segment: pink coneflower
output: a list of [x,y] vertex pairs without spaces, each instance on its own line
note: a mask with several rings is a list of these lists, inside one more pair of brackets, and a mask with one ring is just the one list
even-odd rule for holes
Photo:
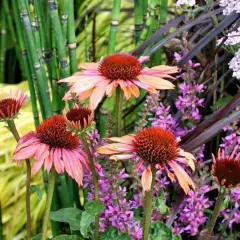
[[71,131],[76,132],[82,131],[92,124],[94,116],[94,113],[90,108],[86,107],[80,107],[74,106],[73,108],[66,112],[65,110],[64,113],[64,117],[66,121],[68,128],[70,128]]
[[173,89],[174,85],[170,82],[162,78],[170,78],[175,79],[169,75],[178,72],[178,67],[173,67],[161,65],[150,68],[143,68],[141,64],[149,58],[147,57],[142,57],[139,59],[129,54],[117,53],[102,58],[101,62],[95,63],[82,63],[79,65],[83,70],[74,74],[70,77],[61,80],[58,82],[67,82],[71,87],[62,100],[72,99],[76,94],[80,101],[90,97],[90,107],[95,108],[101,100],[105,93],[109,97],[112,95],[114,90],[119,86],[123,91],[126,99],[129,99],[133,95],[139,98],[139,88],[142,88],[150,92],[157,93],[157,89]]
[[[118,160],[127,159],[132,158],[138,156],[140,160],[136,167],[136,171],[144,164],[146,168],[143,173],[142,178],[142,184],[144,191],[149,191],[151,187],[152,179],[152,174],[151,167],[154,163],[158,169],[165,169],[169,178],[173,181],[175,181],[174,173],[186,194],[190,191],[190,186],[194,189],[195,187],[193,181],[180,165],[176,162],[184,163],[191,167],[194,172],[195,168],[194,158],[192,154],[185,152],[179,148],[177,138],[169,131],[159,127],[151,127],[149,128],[145,128],[135,135],[133,134],[127,135],[119,138],[115,137],[109,138],[110,141],[117,142],[98,148],[98,152],[101,154],[114,154],[109,159]],[[173,173],[170,172],[169,167],[172,169]],[[118,154],[123,153],[125,154]]]
[[40,124],[35,132],[30,132],[21,138],[17,146],[14,154],[12,159],[18,161],[29,158],[34,156],[35,160],[32,167],[32,172],[33,176],[38,171],[44,163],[44,169],[49,172],[53,165],[54,165],[56,172],[60,174],[64,173],[64,169],[79,185],[82,185],[83,174],[82,163],[88,168],[87,160],[87,156],[84,151],[80,149],[79,144],[79,137],[66,130],[66,125],[65,120],[63,116],[53,116],[43,121],[41,124]]
[[18,89],[17,89],[14,95],[13,97],[13,95],[11,90],[10,89],[9,97],[5,97],[2,91],[2,94],[0,102],[0,121],[5,120],[10,120],[16,118],[20,109],[23,105],[25,102],[27,98],[27,94],[26,96],[22,90],[20,93]]
[[240,153],[236,154],[237,150],[238,150],[238,146],[236,146],[234,150],[230,156],[226,157],[224,150],[219,149],[217,159],[212,153],[213,161],[214,163],[212,167],[212,171],[214,176],[214,179],[223,187],[228,188],[233,187],[240,186],[240,162],[238,161],[240,157]]

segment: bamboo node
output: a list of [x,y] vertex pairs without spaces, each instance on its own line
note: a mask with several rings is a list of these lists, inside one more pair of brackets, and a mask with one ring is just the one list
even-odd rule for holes
[[68,66],[68,63],[66,59],[59,59],[60,65],[63,69],[64,68]]
[[72,43],[69,43],[68,46],[69,49],[76,49],[76,42]]
[[112,20],[111,23],[112,26],[117,26],[119,22],[116,20]]
[[34,63],[34,68],[35,70],[39,70],[41,67],[40,63],[36,63],[35,65]]

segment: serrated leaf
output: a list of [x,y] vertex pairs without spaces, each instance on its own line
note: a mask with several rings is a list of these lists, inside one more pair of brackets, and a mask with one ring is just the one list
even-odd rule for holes
[[69,223],[71,229],[74,230],[80,230],[80,223],[81,219],[82,211],[76,208],[65,208],[61,209],[57,210],[59,211],[51,212],[50,215],[50,219],[59,222],[65,222]]
[[85,239],[81,237],[76,235],[60,235],[55,237],[54,236],[53,240],[83,240]]
[[131,237],[126,233],[119,232],[119,230],[115,227],[110,227],[104,231],[100,236],[100,240],[131,240]]
[[83,237],[87,237],[87,234],[90,229],[90,225],[94,222],[95,218],[96,215],[105,208],[105,206],[102,202],[98,201],[89,201],[84,205],[85,210],[86,211],[82,212],[82,215],[80,223],[80,231],[83,236]]
[[42,238],[42,233],[39,233],[39,234],[31,238],[31,240],[41,240]]
[[32,191],[33,189],[34,193],[35,191],[40,201],[42,200],[42,192],[39,186],[35,185],[31,185],[30,187]]
[[161,222],[152,222],[150,225],[149,236],[149,240],[172,240],[172,233],[170,229],[169,229],[167,225]]

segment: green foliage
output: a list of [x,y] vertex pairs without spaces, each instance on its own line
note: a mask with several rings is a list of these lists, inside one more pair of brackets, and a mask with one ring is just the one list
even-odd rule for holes
[[100,236],[100,240],[131,240],[131,237],[126,233],[119,232],[117,228],[115,227],[110,227],[104,231]]
[[51,212],[50,215],[50,219],[59,222],[65,222],[69,223],[71,229],[74,230],[79,230],[80,228],[80,223],[82,212],[82,211],[76,208],[63,208],[55,212]]
[[85,205],[85,210],[82,214],[81,220],[80,223],[80,230],[81,234],[85,237],[87,237],[87,234],[90,230],[90,225],[94,222],[95,218],[96,215],[105,208],[105,205],[102,203],[98,201],[88,201]]
[[31,240],[41,240],[42,238],[42,233],[40,233],[34,237],[31,238]]
[[31,190],[34,190],[32,191],[36,192],[37,196],[40,201],[42,200],[42,192],[40,187],[36,185],[32,185],[30,186]]
[[231,100],[232,100],[232,96],[227,96],[220,98],[214,103],[212,107],[211,107],[213,111],[215,111],[219,109],[225,105]]
[[81,237],[76,235],[60,235],[58,236],[53,238],[53,240],[82,240],[85,239]]
[[161,188],[161,190],[157,199],[156,200],[155,204],[155,208],[157,208],[160,214],[168,215],[169,213],[169,209],[167,205],[165,203],[165,199],[164,192]]
[[167,225],[161,222],[152,222],[150,226],[149,236],[149,240],[172,240],[172,233],[170,229],[169,229]]

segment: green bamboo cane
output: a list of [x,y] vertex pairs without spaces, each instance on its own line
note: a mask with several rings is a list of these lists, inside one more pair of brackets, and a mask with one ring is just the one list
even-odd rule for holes
[[22,59],[21,58],[18,42],[17,41],[16,32],[15,30],[13,21],[12,16],[9,5],[9,1],[8,0],[4,0],[3,3],[7,20],[7,22],[8,28],[12,38],[13,43],[15,47],[17,59],[19,60],[20,68],[23,73]]
[[77,65],[78,65],[77,61],[76,50],[76,42],[75,31],[74,14],[74,2],[73,0],[69,0],[69,9],[68,26],[68,45],[70,61],[70,66],[71,74],[72,74],[78,71]]
[[158,2],[158,0],[151,0],[148,10],[146,22],[145,26],[141,34],[140,38],[140,42],[142,42],[148,38],[148,37],[152,35],[154,27],[154,22],[156,14],[156,9]]
[[142,0],[134,0],[134,15],[135,31],[135,41],[136,45],[137,45],[140,39],[140,36],[143,29],[143,7],[141,3],[142,3]]
[[16,25],[17,35],[19,43],[20,50],[22,55],[24,71],[28,81],[28,84],[31,98],[31,102],[34,119],[35,126],[36,128],[39,124],[39,115],[37,107],[37,102],[33,80],[31,76],[31,72],[27,55],[27,51],[25,45],[23,33],[23,28],[22,30],[20,15],[19,15],[17,3],[13,2],[15,0],[12,0],[13,11],[13,15]]
[[[49,7],[50,11],[50,14],[52,22],[52,27],[55,35],[56,45],[57,52],[60,65],[60,73],[62,78],[66,78],[66,77],[70,76],[70,73],[68,65],[67,56],[67,55],[64,43],[64,39],[59,18],[57,6],[57,3],[52,0],[48,0]],[[62,99],[65,93],[65,87],[61,87],[60,90],[60,99]],[[64,104],[65,103],[61,102],[61,111],[64,107]],[[64,86],[62,83],[61,86]]]
[[[167,16],[168,4],[168,0],[160,0],[161,2],[161,4],[159,8],[159,21],[161,27],[163,25],[166,24]],[[158,65],[162,64],[162,60],[163,48],[160,48],[159,50],[155,52],[153,56],[154,60],[154,64],[157,65]],[[162,36],[158,39],[160,40],[163,39],[164,36]],[[156,31],[157,29],[158,28],[159,28],[158,24],[156,24]]]
[[52,73],[51,69],[52,65],[52,56],[50,44],[50,38],[48,35],[48,31],[47,27],[48,27],[42,4],[42,3],[37,0],[34,0],[34,2],[35,12],[37,16],[39,29],[41,42],[41,47],[43,58],[48,70],[48,77],[50,81],[51,84],[52,80]]
[[144,24],[145,24],[147,16],[148,8],[148,0],[142,0],[143,15]]
[[60,8],[61,16],[61,21],[62,33],[64,41],[64,47],[66,44],[67,34],[68,28],[67,30],[68,26],[68,22],[69,8],[69,1],[63,1],[62,3],[62,7]]
[[21,15],[24,28],[26,35],[27,44],[29,48],[30,52],[30,56],[32,60],[37,79],[37,83],[39,90],[40,95],[44,108],[46,114],[46,118],[52,115],[52,108],[51,103],[48,92],[47,84],[45,80],[43,69],[39,60],[38,57],[34,40],[34,36],[32,31],[29,17],[27,9],[27,7],[24,0],[18,0],[19,7],[20,11],[20,15]]
[[87,9],[86,7],[84,22],[84,39],[85,45],[84,43],[85,51],[85,61],[88,62],[90,57],[89,56],[88,38],[88,34],[87,30],[88,24],[88,18]]
[[[52,39],[52,58],[53,58],[51,70],[52,72],[52,101],[54,114],[59,114],[60,112],[60,101],[61,101],[59,97],[59,86],[57,82],[59,78],[58,64],[57,59],[57,54],[56,52],[55,39],[53,35]],[[53,32],[51,33],[53,34]]]
[[110,28],[109,38],[108,42],[108,46],[107,53],[108,55],[114,52],[115,52],[116,39],[117,29],[119,23],[119,19],[121,6],[121,0],[114,0],[113,5],[112,16]]
[[6,17],[4,8],[1,6],[1,38],[0,56],[0,83],[4,83],[5,81],[5,60],[6,42]]

